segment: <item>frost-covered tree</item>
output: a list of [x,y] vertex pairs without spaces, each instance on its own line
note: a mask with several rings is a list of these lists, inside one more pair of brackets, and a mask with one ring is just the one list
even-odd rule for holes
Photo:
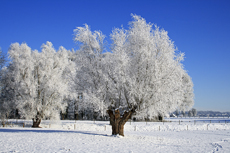
[[3,86],[2,81],[2,76],[4,73],[3,67],[4,69],[6,62],[6,57],[4,53],[2,51],[0,46],[0,92]]
[[10,111],[11,110],[9,106],[7,106],[4,102],[4,91],[5,83],[3,77],[5,73],[4,69],[5,71],[5,68],[4,67],[6,63],[6,57],[4,53],[2,51],[0,47],[0,94],[1,92],[0,97],[0,116],[2,121],[4,121],[5,118]]
[[76,87],[84,92],[85,102],[89,102],[96,108],[102,112],[106,107],[109,115],[112,128],[112,134],[124,135],[123,127],[126,122],[134,113],[142,117],[152,118],[156,116],[163,116],[180,108],[185,110],[189,108],[193,105],[193,87],[191,79],[187,74],[183,67],[182,62],[184,58],[184,54],[177,51],[173,43],[168,36],[167,32],[158,28],[158,27],[146,22],[142,17],[133,14],[133,19],[128,30],[122,29],[114,29],[111,35],[112,43],[110,52],[103,53],[103,41],[104,37],[99,31],[91,32],[88,26],[75,28],[75,39],[80,45],[80,49],[77,53],[77,74],[81,76],[75,78]]
[[182,111],[181,112],[184,118],[185,116],[186,118],[186,114],[184,110]]
[[179,112],[178,108],[175,112],[175,114],[178,118],[179,114]]
[[77,66],[77,75],[75,81],[75,86],[74,88],[76,93],[82,93],[84,99],[83,103],[78,103],[79,109],[90,107],[95,111],[99,112],[104,116],[106,110],[105,103],[107,88],[106,89],[107,83],[105,82],[108,82],[105,77],[104,72],[104,67],[106,64],[104,59],[104,55],[102,53],[104,49],[104,46],[103,41],[105,36],[99,31],[91,32],[89,26],[85,24],[85,27],[78,27],[78,28],[74,30],[75,34],[75,36],[74,40],[77,42],[81,43],[80,46],[80,50],[76,53],[76,57],[75,61]]
[[183,97],[182,95],[183,99],[182,101],[184,101],[180,104],[179,109],[183,111],[189,110],[193,105],[194,97],[193,88],[193,84],[191,79],[189,75],[185,72],[184,73],[182,79]]
[[19,111],[20,116],[29,119],[33,119],[33,127],[38,127],[42,119],[50,118],[51,119],[59,119],[60,111],[65,112],[66,108],[66,102],[63,100],[65,96],[72,94],[69,91],[69,80],[68,74],[72,73],[72,69],[73,63],[69,57],[71,53],[62,47],[56,52],[51,42],[46,42],[48,43],[42,45],[42,49],[40,53],[37,50],[33,50],[25,44],[21,44],[15,43],[11,45],[9,51],[8,51],[11,62],[7,68],[6,79],[7,82],[6,91],[11,93],[11,98],[6,98],[7,103],[13,102],[16,107]]
[[5,66],[6,62],[6,57],[4,53],[2,51],[0,46],[0,69],[3,70],[1,69]]
[[194,108],[192,108],[191,112],[192,110],[192,114],[194,117],[197,116],[197,110]]
[[189,110],[188,112],[188,116],[191,117],[193,116],[192,110]]
[[13,103],[13,90],[12,90],[8,88],[9,84],[9,79],[10,81],[9,77],[11,77],[7,75],[8,70],[5,66],[1,71],[2,75],[1,73],[1,94],[0,105],[0,109],[1,119],[4,120],[4,118],[8,117],[8,116],[13,109],[15,109],[15,105]]

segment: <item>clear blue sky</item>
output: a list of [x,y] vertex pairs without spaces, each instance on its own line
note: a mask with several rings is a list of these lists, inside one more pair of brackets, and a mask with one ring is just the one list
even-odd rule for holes
[[168,31],[169,37],[173,40],[180,51],[185,53],[186,57],[184,65],[189,74],[192,78],[194,84],[195,98],[195,103],[194,108],[201,110],[230,111],[230,18],[230,0],[138,0],[96,0],[92,1],[88,0],[62,0],[55,0],[51,1],[39,0],[0,0],[0,48],[6,53],[11,43],[17,42],[21,43],[26,42],[31,48],[40,50],[40,46],[47,41],[51,41],[56,49],[61,45],[68,49],[77,48],[73,41],[73,31],[76,26],[81,26],[85,23],[91,26],[91,30],[101,30],[107,37],[107,41],[109,41],[109,35],[114,27],[121,27],[122,24],[126,29],[131,18],[130,14],[132,13],[143,16],[149,22],[154,23]]

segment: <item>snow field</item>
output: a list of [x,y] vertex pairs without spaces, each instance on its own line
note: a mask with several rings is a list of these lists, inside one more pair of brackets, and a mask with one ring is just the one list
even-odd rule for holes
[[[0,127],[0,152],[77,152],[97,152],[122,152],[126,153],[153,152],[211,152],[230,152],[230,123],[225,124],[221,123],[213,123],[209,124],[196,122],[195,126],[192,122],[176,122],[151,122],[139,122],[127,122],[125,126],[125,132],[124,130],[125,137],[119,136],[111,136],[111,127],[108,121],[82,121],[73,121],[69,120],[59,121],[41,121],[41,128],[30,128],[32,121],[27,121],[21,120],[17,123],[25,122],[25,126],[24,128],[19,124],[11,124],[15,127]],[[9,122],[13,122],[13,120],[9,120]],[[208,124],[209,129],[206,128]],[[187,131],[187,126],[189,127]]]

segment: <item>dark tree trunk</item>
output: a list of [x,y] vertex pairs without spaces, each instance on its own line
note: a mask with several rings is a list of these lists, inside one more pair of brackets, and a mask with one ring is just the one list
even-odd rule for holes
[[110,123],[112,126],[112,135],[116,135],[118,134],[122,136],[124,136],[124,127],[125,123],[129,120],[127,119],[131,119],[132,114],[135,112],[135,109],[130,110],[129,112],[125,112],[122,117],[120,117],[120,113],[119,110],[115,110],[115,114],[112,110],[107,110],[108,115],[109,113],[110,119]]
[[32,127],[35,128],[41,128],[39,127],[41,120],[42,119],[38,118],[34,119],[33,117],[32,121],[33,119],[33,123]]
[[158,115],[158,119],[159,121],[163,121],[163,117],[160,115]]

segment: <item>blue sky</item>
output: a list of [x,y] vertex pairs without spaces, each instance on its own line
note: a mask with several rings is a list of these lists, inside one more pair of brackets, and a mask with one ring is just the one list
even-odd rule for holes
[[132,20],[130,14],[133,13],[142,16],[148,22],[154,23],[168,31],[169,37],[173,40],[180,51],[185,53],[186,58],[183,63],[190,76],[191,76],[194,84],[195,102],[194,108],[201,110],[230,111],[230,25],[230,0],[134,0],[96,0],[92,1],[88,0],[62,0],[55,0],[51,1],[39,0],[28,1],[24,0],[0,0],[0,48],[6,53],[11,43],[17,42],[21,43],[26,42],[31,48],[40,50],[40,46],[47,41],[51,41],[57,50],[59,46],[63,46],[67,49],[77,48],[73,40],[73,31],[76,27],[81,26],[86,23],[90,26],[92,30],[101,30],[106,36],[107,41],[109,42],[109,36],[113,28],[123,25],[126,29],[128,26],[128,22]]

